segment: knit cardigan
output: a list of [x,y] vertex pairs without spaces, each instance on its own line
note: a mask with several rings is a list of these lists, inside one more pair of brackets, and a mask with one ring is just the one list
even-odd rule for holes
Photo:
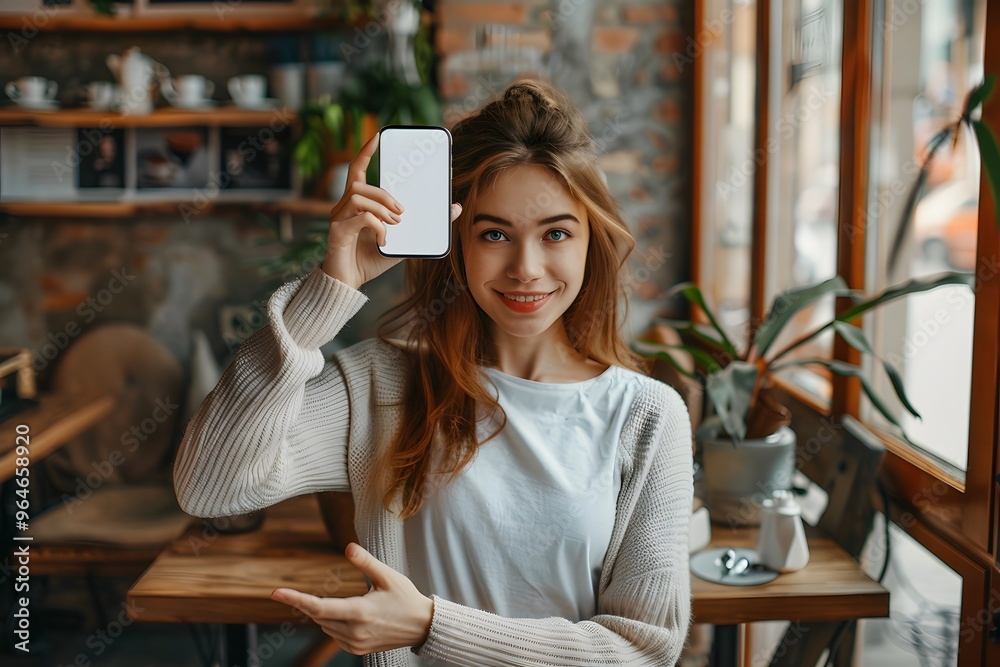
[[[294,496],[323,491],[351,491],[356,504],[355,524],[360,544],[388,566],[406,575],[406,546],[397,504],[387,512],[369,476],[374,453],[387,447],[403,423],[401,401],[406,381],[403,349],[374,337],[325,357],[319,347],[333,339],[369,298],[362,292],[318,270],[280,287],[267,302],[268,324],[242,343],[214,390],[205,398],[188,424],[172,470],[175,491],[182,510],[197,517],[231,516],[259,510]],[[668,667],[677,663],[687,634],[691,611],[688,528],[693,496],[691,428],[685,403],[673,388],[647,377],[632,406],[619,442],[623,478],[613,530],[599,582],[597,616],[576,622],[562,617],[509,618],[454,602],[425,591],[434,603],[429,635],[419,649],[407,647],[365,655],[364,667],[406,667],[415,653],[431,663],[469,667],[626,665],[637,667]]]

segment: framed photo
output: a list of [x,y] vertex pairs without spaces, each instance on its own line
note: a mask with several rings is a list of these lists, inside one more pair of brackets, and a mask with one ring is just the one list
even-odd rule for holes
[[124,129],[112,129],[105,131],[99,128],[77,128],[76,133],[76,145],[79,156],[79,164],[77,172],[77,186],[82,190],[111,189],[124,189],[126,184],[125,167],[126,146]]
[[202,188],[208,185],[209,171],[212,162],[208,128],[186,127],[182,128],[137,128],[136,133],[136,185],[139,190],[150,189],[181,189]]
[[3,0],[0,4],[0,15],[17,15],[34,16],[38,11],[48,16],[88,15],[93,13],[93,9],[88,0]]
[[220,188],[232,190],[291,190],[291,130],[290,126],[275,133],[268,128],[220,127],[220,175]]

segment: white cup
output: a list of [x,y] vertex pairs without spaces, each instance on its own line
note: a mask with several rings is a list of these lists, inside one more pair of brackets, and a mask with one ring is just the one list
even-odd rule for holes
[[301,63],[288,63],[272,67],[270,80],[273,93],[281,102],[285,108],[297,110],[302,106],[304,99],[305,77],[305,66]]
[[172,84],[175,94],[175,98],[179,103],[191,105],[206,101],[214,92],[214,84],[201,75],[185,75],[172,78]]
[[90,105],[93,109],[107,109],[111,107],[115,99],[115,86],[112,82],[102,81],[95,81],[88,84],[87,89],[87,98]]
[[36,103],[54,99],[58,89],[58,84],[54,81],[50,81],[43,77],[27,76],[8,82],[4,89],[6,94],[12,99],[30,103]]
[[265,77],[261,75],[248,74],[230,78],[228,82],[228,90],[232,98],[238,106],[252,106],[259,105],[265,97],[266,83]]

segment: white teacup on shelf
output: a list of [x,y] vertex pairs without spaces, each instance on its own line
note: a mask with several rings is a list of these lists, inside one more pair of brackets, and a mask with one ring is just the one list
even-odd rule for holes
[[230,78],[228,82],[228,90],[232,98],[237,105],[242,107],[253,108],[260,106],[265,98],[266,81],[265,76],[249,74]]
[[164,95],[172,105],[181,108],[192,109],[201,108],[211,105],[211,97],[214,92],[214,86],[213,82],[200,75],[185,75],[161,80],[161,89]]
[[102,81],[95,81],[88,84],[86,90],[86,94],[89,106],[95,110],[106,110],[112,108],[116,99],[116,87],[112,82]]
[[58,90],[58,84],[43,77],[33,76],[26,76],[7,83],[4,89],[6,95],[19,104],[29,108],[50,107],[55,105],[55,97]]

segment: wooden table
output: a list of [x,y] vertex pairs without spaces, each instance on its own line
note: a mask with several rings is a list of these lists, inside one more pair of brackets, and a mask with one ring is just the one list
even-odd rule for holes
[[[737,624],[765,621],[785,620],[804,623],[847,620],[874,617],[887,617],[889,613],[889,592],[862,572],[855,561],[829,537],[811,526],[805,525],[810,552],[810,560],[806,567],[799,571],[780,575],[772,582],[755,586],[731,586],[712,583],[692,575],[693,622],[716,625],[716,665],[736,665]],[[754,548],[758,529],[730,529],[725,526],[712,524],[712,540],[707,548],[725,547]]]
[[364,574],[349,563],[344,554],[336,552],[323,525],[315,494],[293,498],[266,509],[263,525],[257,531],[241,534],[218,534],[205,519],[197,523],[160,554],[128,591],[127,600],[142,611],[134,616],[135,620],[154,622],[227,623],[278,623],[301,620],[302,616],[289,606],[269,599],[274,588],[287,587],[325,597],[346,597],[366,594],[368,587]]
[[112,411],[116,401],[112,395],[88,396],[73,394],[43,394],[38,397],[39,405],[19,412],[0,423],[0,483],[14,477],[16,453],[15,439],[17,426],[23,424],[30,428],[30,463],[34,465],[60,448],[67,441],[90,428]]
[[[334,549],[322,521],[316,495],[305,495],[292,498],[266,509],[264,522],[258,531],[241,534],[218,534],[206,519],[199,521],[159,555],[127,593],[127,607],[130,617],[138,621],[225,624],[224,652],[220,664],[237,666],[246,664],[256,642],[256,624],[294,623],[293,628],[312,621],[290,606],[271,600],[270,595],[275,588],[287,587],[324,597],[345,597],[363,595],[368,592],[368,583],[363,573],[349,563],[345,556]],[[318,647],[317,653],[326,657],[337,650],[335,645]]]
[[[365,594],[368,589],[364,575],[333,549],[320,517],[315,494],[293,498],[267,509],[261,530],[241,535],[216,535],[202,520],[163,552],[129,590],[127,598],[135,620],[155,622],[220,623],[239,625],[305,620],[295,609],[269,599],[276,587],[289,587],[326,597],[345,597]],[[720,625],[724,637],[736,624],[759,621],[786,620],[808,622],[885,616],[889,615],[888,592],[861,572],[855,562],[830,539],[809,528],[810,564],[798,572],[782,575],[772,582],[760,586],[740,587],[713,584],[692,576],[694,622]],[[712,546],[753,547],[756,535],[755,529],[731,530],[714,524]],[[229,662],[241,655],[233,652]],[[735,633],[727,640],[735,643]]]

